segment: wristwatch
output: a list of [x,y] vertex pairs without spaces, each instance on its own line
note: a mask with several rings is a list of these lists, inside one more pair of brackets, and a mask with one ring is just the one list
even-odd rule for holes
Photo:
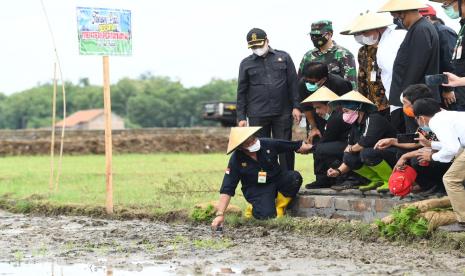
[[219,216],[224,216],[224,212],[220,211],[217,211],[216,214],[217,218]]

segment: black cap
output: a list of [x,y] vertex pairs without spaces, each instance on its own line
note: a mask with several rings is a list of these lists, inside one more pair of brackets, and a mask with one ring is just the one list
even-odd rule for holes
[[257,28],[253,28],[248,32],[247,36],[248,48],[250,48],[256,46],[260,46],[260,47],[264,45],[267,38],[267,35],[265,31],[261,29]]

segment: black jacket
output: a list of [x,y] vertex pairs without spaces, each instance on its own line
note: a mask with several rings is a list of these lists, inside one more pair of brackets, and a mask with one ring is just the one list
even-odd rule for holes
[[387,138],[396,138],[396,131],[388,121],[382,116],[379,113],[375,112],[374,113],[366,114],[360,124],[356,122],[353,124],[349,134],[348,141],[348,145],[354,145],[358,143],[361,146],[365,148],[372,148],[380,139]]
[[[427,19],[422,17],[410,27],[398,51],[393,68],[393,74],[389,98],[389,104],[396,106],[402,106],[400,99],[400,95],[409,85],[416,84],[425,83],[425,75],[439,74],[439,39],[438,34],[434,26]],[[440,102],[439,88],[436,86],[431,88],[435,98]]]
[[244,120],[248,117],[263,117],[287,114],[291,114],[293,108],[299,108],[297,85],[297,75],[295,66],[291,58],[286,52],[277,50],[271,48],[265,58],[254,54],[250,55],[241,62],[239,71],[237,95],[237,121]]

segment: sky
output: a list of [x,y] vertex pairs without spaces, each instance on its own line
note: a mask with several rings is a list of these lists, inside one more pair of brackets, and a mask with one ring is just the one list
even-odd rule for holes
[[[64,79],[75,83],[81,78],[88,78],[92,84],[102,85],[102,58],[98,56],[80,56],[78,49],[76,7],[118,8],[131,10],[132,14],[133,55],[129,57],[110,57],[110,77],[112,84],[125,77],[136,78],[147,71],[157,76],[167,76],[180,81],[187,87],[200,86],[207,83],[213,78],[228,79],[237,78],[239,64],[242,59],[251,53],[247,48],[246,35],[251,28],[258,27],[266,31],[272,47],[289,53],[297,67],[305,52],[314,47],[308,35],[312,21],[331,19],[335,30],[335,41],[348,49],[356,56],[359,46],[351,36],[342,36],[338,33],[345,27],[361,12],[378,10],[388,0],[334,0],[330,1],[300,0],[283,1],[279,0],[236,0],[232,1],[218,0],[173,0],[167,1],[145,0],[43,0],[51,25],[61,63]],[[40,0],[18,0],[5,2],[0,12],[0,22],[3,41],[0,53],[0,92],[9,94],[30,88],[40,83],[50,82],[53,77],[53,66],[55,59],[54,48]],[[438,3],[428,2],[436,8],[439,17],[445,19],[447,24],[457,31],[459,27],[458,20],[449,20]]]

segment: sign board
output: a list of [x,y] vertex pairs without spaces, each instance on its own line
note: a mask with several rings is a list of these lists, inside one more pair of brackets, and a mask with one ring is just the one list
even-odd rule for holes
[[129,56],[132,54],[132,40],[131,17],[131,11],[118,9],[93,8],[77,7],[77,19],[79,46],[80,55]]

